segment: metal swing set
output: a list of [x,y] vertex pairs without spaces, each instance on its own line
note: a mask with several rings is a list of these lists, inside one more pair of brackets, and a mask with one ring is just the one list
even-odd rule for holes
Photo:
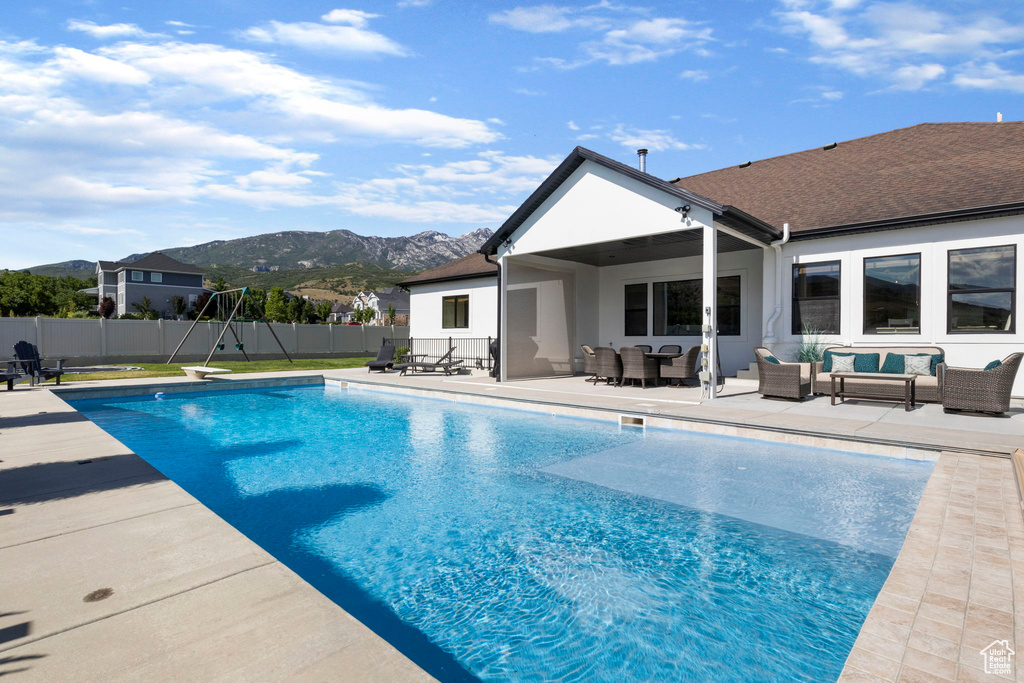
[[189,374],[193,374],[202,378],[214,371],[219,372],[230,372],[226,370],[209,367],[209,363],[215,353],[225,349],[224,336],[230,331],[235,341],[235,350],[241,352],[247,362],[251,361],[245,350],[244,339],[244,328],[235,329],[234,323],[251,322],[261,322],[265,324],[276,342],[290,363],[293,361],[265,316],[265,311],[247,287],[213,292],[177,347],[165,364],[171,364],[195,328],[211,307],[215,306],[211,316],[211,324],[220,324],[221,328],[219,336],[202,366],[190,368],[182,368]]

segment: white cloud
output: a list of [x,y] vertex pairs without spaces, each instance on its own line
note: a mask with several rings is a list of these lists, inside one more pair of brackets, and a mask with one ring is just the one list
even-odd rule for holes
[[121,23],[106,25],[98,25],[93,21],[68,20],[66,27],[69,30],[87,33],[93,37],[102,40],[117,38],[150,38],[161,37],[161,34],[150,33],[133,24]]
[[594,39],[587,40],[579,45],[581,55],[574,59],[555,57],[534,58],[532,70],[547,67],[571,69],[601,61],[611,65],[627,65],[653,61],[685,51],[690,51],[703,56],[707,55],[706,45],[713,40],[712,30],[703,24],[676,17],[656,17],[637,20],[623,18],[623,12],[641,10],[637,8],[613,5],[608,1],[581,7],[542,5],[516,8],[489,15],[489,21],[517,30],[533,33],[550,33],[581,29],[600,34]]
[[308,135],[320,132],[332,136],[353,136],[378,140],[404,140],[435,147],[461,147],[498,140],[501,136],[483,121],[457,118],[424,109],[391,109],[374,104],[365,93],[357,87],[310,76],[276,64],[261,54],[206,44],[170,43],[155,45],[135,43],[102,48],[101,54],[146,71],[153,78],[171,86],[185,85],[200,91],[203,97],[218,100],[252,98],[254,107],[275,111],[301,127],[295,132]]
[[679,140],[669,131],[657,129],[642,129],[630,127],[619,123],[608,135],[611,140],[631,149],[645,148],[654,151],[703,149],[704,145],[685,143]]
[[704,81],[709,79],[709,75],[707,71],[701,70],[687,70],[679,73],[680,78],[694,82]]
[[433,0],[399,0],[396,5],[401,8],[412,7],[426,7],[432,4]]
[[947,74],[978,61],[993,61],[1009,56],[1024,38],[1024,24],[1010,24],[990,11],[979,10],[969,15],[956,15],[919,6],[910,2],[878,2],[862,7],[860,1],[840,0],[825,4],[811,0],[784,0],[779,14],[786,32],[807,37],[812,48],[811,60],[862,76],[888,81],[890,90],[918,90],[938,81]]
[[378,18],[380,15],[357,10],[347,9],[334,9],[321,17],[322,20],[328,23],[345,24],[358,28],[364,28],[368,23],[369,19]]
[[350,56],[382,55],[405,56],[409,53],[401,45],[379,33],[363,29],[367,19],[376,15],[361,13],[354,17],[355,10],[336,10],[327,16],[331,16],[336,12],[345,12],[351,25],[328,25],[311,22],[286,23],[277,21],[270,21],[261,26],[250,27],[240,34],[242,38],[256,42],[287,45],[314,52]]
[[570,130],[576,131],[580,130],[579,126],[573,121],[567,121],[567,125]]
[[142,85],[148,83],[151,79],[145,72],[126,64],[70,47],[56,47],[54,51],[56,64],[59,70],[64,73],[95,81],[131,85]]
[[961,87],[988,90],[1004,90],[1013,92],[1024,93],[1024,74],[1011,72],[993,63],[989,62],[980,64],[967,64],[953,77],[953,83]]
[[184,22],[176,20],[169,20],[164,23],[167,25],[176,27],[181,28],[195,28],[195,26],[191,24]]

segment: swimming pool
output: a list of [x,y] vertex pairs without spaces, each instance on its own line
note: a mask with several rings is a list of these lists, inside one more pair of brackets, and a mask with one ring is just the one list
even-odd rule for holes
[[74,406],[441,680],[827,680],[836,678],[862,623],[894,560],[932,467],[930,463],[882,458],[681,431],[625,428],[608,423],[335,387],[316,386],[77,401]]

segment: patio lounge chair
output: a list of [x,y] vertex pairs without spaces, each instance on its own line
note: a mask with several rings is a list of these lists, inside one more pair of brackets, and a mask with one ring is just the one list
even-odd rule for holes
[[445,375],[449,375],[453,372],[458,372],[463,361],[462,359],[454,360],[450,360],[455,348],[453,347],[436,361],[432,362],[420,361],[422,362],[408,362],[395,365],[394,368],[401,371],[400,373],[403,377],[409,370],[425,372],[443,371]]
[[24,376],[16,370],[16,361],[8,361],[7,364],[6,369],[0,372],[0,381],[5,381],[7,384],[7,388],[9,391],[13,390],[14,384]]
[[647,357],[643,348],[635,346],[631,347],[624,347],[619,350],[622,364],[622,382],[628,379],[633,381],[640,380],[644,389],[646,389],[646,380],[654,380],[656,385],[659,375],[659,364],[657,359]]
[[[679,386],[683,385],[682,380],[697,378],[697,361],[700,354],[700,346],[693,346],[684,354],[678,357],[662,359],[660,370],[660,377],[669,380],[679,380]],[[682,348],[674,345],[670,351],[665,351],[666,347],[662,347],[664,353],[679,352]]]
[[37,382],[44,382],[52,378],[56,378],[56,384],[60,386],[60,377],[64,374],[63,365],[64,359],[55,359],[56,367],[44,367],[43,363],[46,359],[41,358],[36,346],[26,341],[20,341],[14,345],[15,358],[20,362],[23,372],[30,377],[30,382],[33,386]]
[[585,374],[590,375],[585,381],[597,381],[596,368],[596,359],[594,349],[587,345],[581,345],[581,349],[583,357]]
[[801,400],[811,393],[811,374],[810,363],[774,362],[767,359],[774,357],[771,351],[764,347],[756,347],[755,354],[759,379],[758,392],[763,396],[770,396]]
[[1001,414],[1009,410],[1010,396],[1015,377],[1024,354],[1017,352],[1009,355],[997,366],[989,370],[954,367],[946,367],[942,392],[942,404],[945,411],[957,411],[961,410]]
[[367,361],[365,365],[368,367],[368,373],[374,369],[379,369],[382,373],[395,366],[394,365],[395,346],[391,345],[384,345],[379,348],[377,356],[375,360]]
[[608,347],[598,347],[594,349],[596,366],[595,369],[595,380],[605,379],[607,383],[618,382],[622,375],[622,363],[619,354],[615,350]]

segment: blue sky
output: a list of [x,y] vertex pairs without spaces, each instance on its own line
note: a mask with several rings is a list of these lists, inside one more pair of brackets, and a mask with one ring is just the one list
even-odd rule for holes
[[35,2],[0,19],[0,267],[23,267],[73,258],[121,258],[129,253],[275,231],[349,229],[365,235],[398,235],[433,230],[455,235],[481,227],[496,227],[577,143],[632,165],[637,147],[649,147],[648,171],[666,179],[929,121],[983,121],[1024,119],[1024,3],[820,1],[531,4],[429,0],[353,3],[220,0],[132,3],[95,0],[88,2]]

